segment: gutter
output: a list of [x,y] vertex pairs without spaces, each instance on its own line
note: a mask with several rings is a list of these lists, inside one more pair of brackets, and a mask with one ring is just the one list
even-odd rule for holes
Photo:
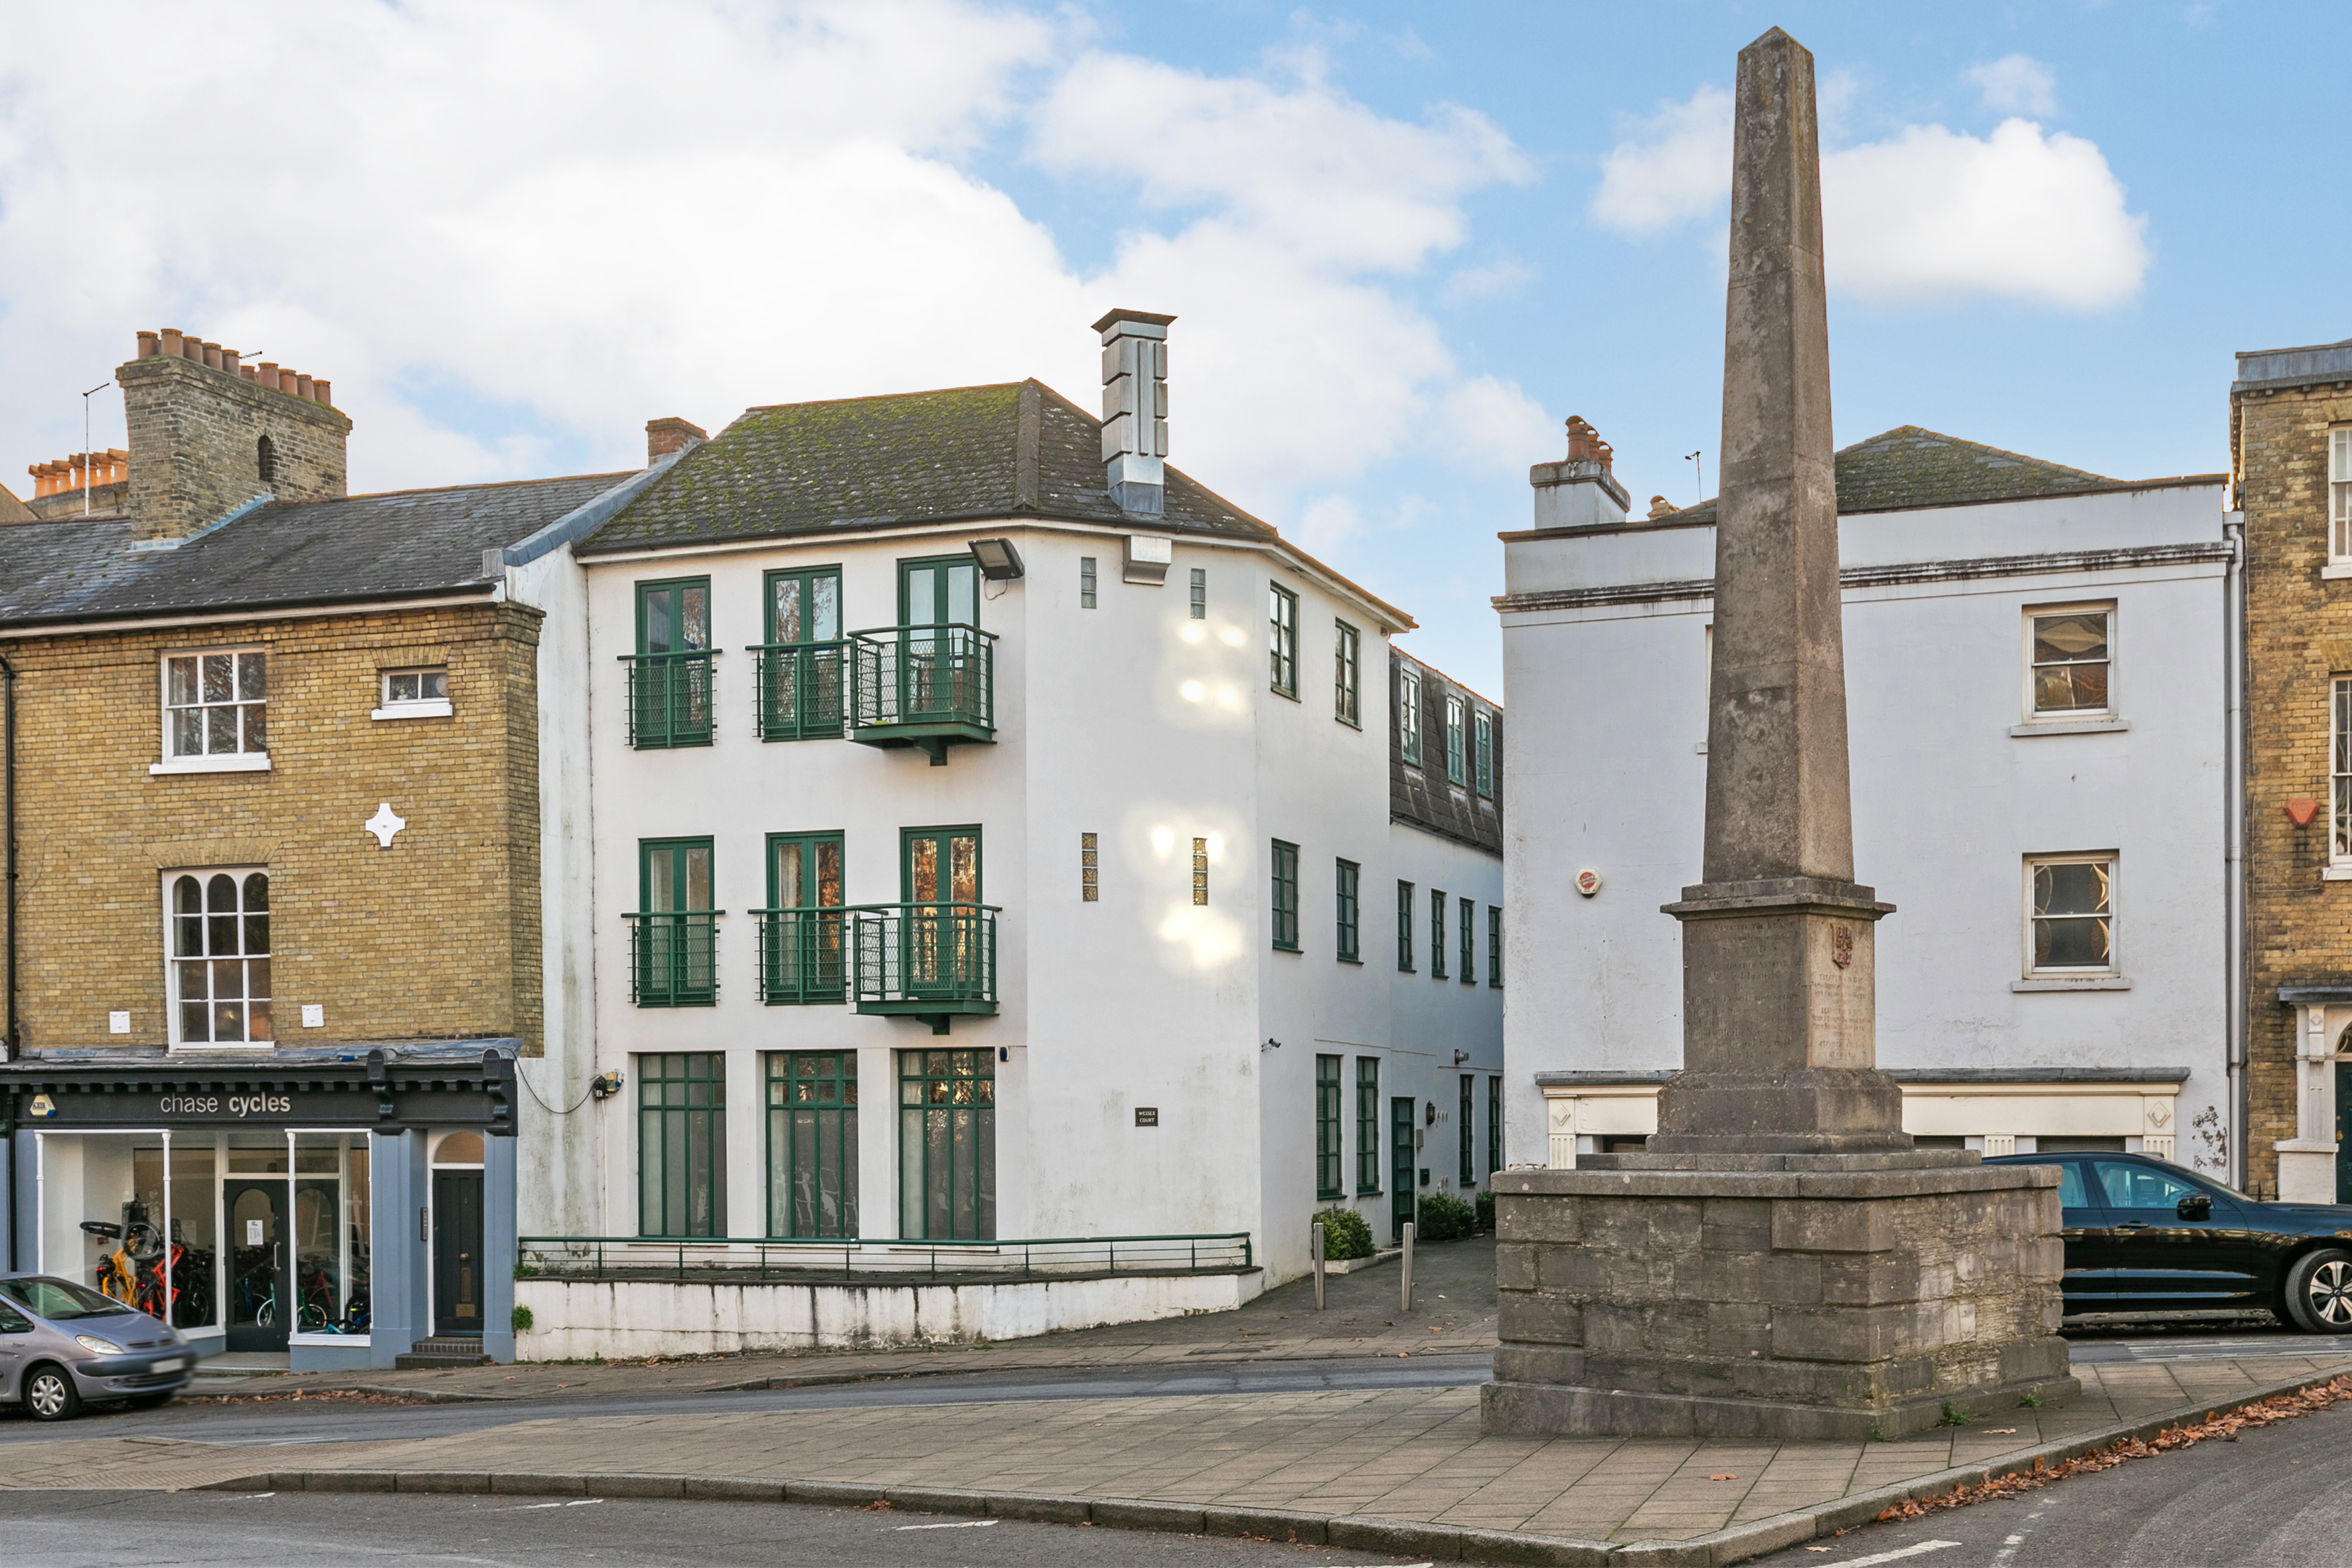
[[2230,1087],[2228,1173],[2231,1185],[2245,1192],[2252,1163],[2248,1142],[2251,1114],[2247,1059],[2249,1028],[2245,879],[2246,769],[2247,765],[2244,706],[2246,679],[2244,513],[2240,510],[2225,513],[2223,527],[2231,551],[2224,575],[2224,743],[2225,942],[2225,1060]]
[[[5,1034],[0,1037],[0,1063],[13,1061],[21,1055],[18,1006],[18,931],[16,802],[16,671],[5,658],[0,658],[0,724],[5,724],[5,762],[0,762],[5,793],[5,819],[0,821],[0,834],[5,834],[5,860],[6,934],[5,950]],[[13,1269],[19,1259],[18,1214],[21,1205],[12,1181],[6,1184],[6,1259]],[[0,1140],[0,1160],[8,1161],[12,1178],[15,1164],[14,1127],[9,1125],[10,1137]],[[13,1102],[7,1121],[13,1123]]]

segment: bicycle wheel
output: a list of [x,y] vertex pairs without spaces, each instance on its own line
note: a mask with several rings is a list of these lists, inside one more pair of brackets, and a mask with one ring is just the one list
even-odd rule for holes
[[267,1328],[273,1325],[277,1303],[274,1295],[262,1302],[257,1310],[254,1321],[257,1327]]

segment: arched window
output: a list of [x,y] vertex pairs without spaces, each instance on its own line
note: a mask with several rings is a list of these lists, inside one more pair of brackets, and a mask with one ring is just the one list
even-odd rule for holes
[[454,1132],[445,1137],[433,1153],[432,1163],[436,1166],[473,1166],[484,1163],[484,1146],[480,1134],[472,1132]]
[[259,437],[257,446],[257,464],[258,478],[265,484],[273,483],[276,479],[274,445],[269,437],[265,435]]
[[241,1045],[272,1040],[268,875],[257,871],[181,874],[172,879],[173,984],[179,1011],[178,1042],[186,1045]]

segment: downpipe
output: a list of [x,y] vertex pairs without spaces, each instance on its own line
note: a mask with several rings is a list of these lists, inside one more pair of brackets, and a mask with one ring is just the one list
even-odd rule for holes
[[2244,706],[2246,679],[2244,513],[2240,510],[2224,513],[2224,534],[2231,549],[2225,572],[2224,639],[2225,822],[2226,1057],[2231,1095],[2229,1174],[2232,1185],[2247,1192],[2252,1160],[2249,1147],[2251,1108],[2247,1055],[2249,1027],[2245,880],[2246,775],[2247,764]]

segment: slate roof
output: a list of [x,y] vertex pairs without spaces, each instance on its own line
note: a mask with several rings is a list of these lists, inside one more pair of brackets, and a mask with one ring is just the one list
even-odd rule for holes
[[[1504,715],[1501,709],[1420,659],[1391,647],[1388,698],[1391,820],[1502,856]],[[1445,773],[1444,704],[1448,693],[1458,694],[1464,700],[1465,763],[1475,782],[1475,714],[1490,714],[1493,729],[1493,797],[1478,797],[1472,787],[1453,784]],[[1405,762],[1400,724],[1399,676],[1409,666],[1422,677],[1420,763]]]
[[0,624],[123,617],[413,597],[470,588],[486,592],[482,552],[519,542],[633,476],[608,474],[366,495],[320,502],[269,504],[171,550],[133,550],[130,521],[68,519],[0,528]]
[[1164,516],[1145,519],[1121,511],[1108,493],[1100,448],[1100,422],[1034,379],[1018,383],[753,408],[678,461],[671,472],[575,549],[587,556],[673,545],[1021,515],[1139,526],[1159,531],[1273,539],[1276,531],[1170,467]]
[[[1839,513],[1844,514],[2036,497],[2116,487],[2122,481],[1912,426],[1897,427],[1841,449],[1834,458]],[[1654,521],[1677,523],[1713,522],[1717,516],[1717,498]]]

